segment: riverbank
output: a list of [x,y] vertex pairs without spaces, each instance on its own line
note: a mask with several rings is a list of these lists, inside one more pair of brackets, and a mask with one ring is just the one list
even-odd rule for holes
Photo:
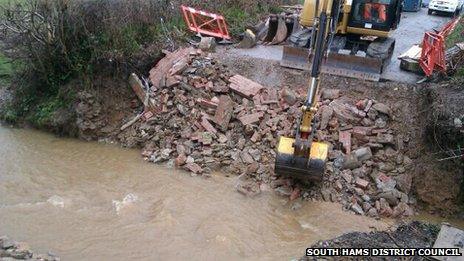
[[389,219],[377,220],[343,211],[338,204],[326,202],[312,202],[299,199],[293,201],[280,197],[270,190],[264,191],[257,197],[250,199],[236,192],[234,186],[237,180],[235,176],[225,177],[223,173],[212,173],[211,178],[191,177],[183,171],[148,163],[142,160],[137,149],[126,149],[119,146],[59,137],[35,130],[0,127],[0,163],[2,167],[0,178],[0,235],[7,235],[16,240],[27,242],[36,253],[46,253],[50,250],[64,260],[151,260],[155,257],[164,260],[208,260],[269,259],[288,260],[302,255],[307,247],[319,240],[332,238],[348,232],[358,231],[385,230],[395,222]]
[[[145,160],[185,169],[195,175],[209,176],[211,172],[220,171],[229,175],[241,175],[236,188],[245,195],[255,196],[270,187],[283,197],[336,202],[353,213],[377,217],[406,217],[423,208],[442,214],[455,214],[458,210],[461,178],[459,168],[448,163],[438,164],[431,153],[434,149],[433,142],[426,143],[432,135],[426,131],[431,128],[430,109],[438,110],[443,102],[433,96],[440,92],[443,97],[450,97],[445,89],[433,84],[420,86],[389,82],[375,83],[330,76],[323,76],[324,88],[321,112],[317,115],[318,123],[317,138],[331,144],[330,160],[322,183],[308,186],[275,176],[273,169],[274,150],[279,135],[292,135],[299,105],[304,97],[308,74],[283,68],[276,62],[232,55],[217,55],[199,52],[191,56],[177,76],[180,81],[170,86],[159,86],[151,96],[161,110],[148,118],[143,118],[122,131],[123,125],[142,112],[143,105],[126,82],[103,78],[93,83],[101,87],[94,90],[79,92],[73,107],[67,111],[58,111],[46,129],[54,132],[87,140],[97,140],[119,144],[131,148],[141,148]],[[264,87],[260,106],[255,99],[249,99],[229,90],[229,77],[241,75]],[[215,113],[221,105],[217,103],[221,95],[229,97],[233,107],[228,124],[222,127],[215,120]],[[257,121],[244,123],[242,117],[258,113]],[[446,126],[443,130],[454,128],[459,132],[455,126]],[[347,157],[352,150],[356,158]],[[445,175],[446,179],[436,178]],[[342,137],[348,133],[348,139]],[[458,104],[456,99],[451,104]]]

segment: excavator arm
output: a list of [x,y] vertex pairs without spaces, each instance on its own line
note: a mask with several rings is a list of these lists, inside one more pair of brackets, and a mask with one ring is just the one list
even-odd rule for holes
[[[321,181],[324,173],[328,152],[328,144],[314,141],[315,130],[315,124],[314,117],[317,111],[317,98],[320,82],[321,67],[326,57],[331,37],[334,32],[334,27],[331,22],[336,21],[332,15],[333,0],[316,1],[314,8],[316,10],[313,22],[313,37],[311,41],[308,58],[312,60],[312,65],[307,97],[301,109],[301,115],[295,133],[295,138],[280,137],[277,152],[275,170],[277,175],[289,176],[306,181]],[[337,6],[339,1],[334,1]]]

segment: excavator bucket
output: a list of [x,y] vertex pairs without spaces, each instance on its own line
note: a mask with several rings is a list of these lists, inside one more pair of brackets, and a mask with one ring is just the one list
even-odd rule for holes
[[[383,63],[381,59],[368,57],[362,57],[353,55],[334,53],[330,53],[321,68],[321,72],[329,74],[372,81],[379,81],[381,76]],[[310,71],[311,65],[310,60],[308,56],[309,52],[307,48],[284,46],[282,59],[280,65],[284,67],[306,70]]]
[[289,29],[287,28],[287,24],[285,19],[279,16],[275,15],[270,15],[269,20],[267,35],[263,38],[263,43],[270,45],[274,45],[279,44],[283,42],[287,39],[289,33]]
[[317,142],[312,142],[309,155],[309,158],[300,157],[294,155],[294,139],[286,137],[280,137],[277,152],[275,166],[275,173],[279,175],[295,178],[305,182],[308,181],[322,181],[323,176],[328,155],[328,144]]

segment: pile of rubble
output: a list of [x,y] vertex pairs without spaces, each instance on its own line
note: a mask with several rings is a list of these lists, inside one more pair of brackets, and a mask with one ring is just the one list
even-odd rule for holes
[[319,139],[330,143],[334,146],[329,154],[329,161],[321,193],[324,200],[329,201],[339,202],[358,214],[372,216],[395,217],[408,216],[413,214],[408,204],[413,202],[409,197],[412,181],[411,170],[413,166],[411,159],[402,153],[408,142],[402,135],[396,135],[394,131],[388,127],[392,114],[390,107],[382,103],[369,99],[359,100],[354,106],[340,97],[337,90],[327,90],[322,93],[322,105],[320,109],[319,129],[317,133]]
[[32,252],[27,244],[25,243],[16,242],[11,240],[6,236],[2,236],[0,239],[0,260],[32,260],[53,261],[57,261],[61,259],[51,253],[47,255],[42,255],[36,254]]
[[168,54],[150,72],[150,84],[133,77],[130,84],[144,105],[144,111],[123,127],[119,137],[120,141],[136,135],[139,143],[145,145],[142,154],[147,160],[156,163],[166,162],[194,173],[206,175],[212,171],[219,170],[240,175],[237,189],[247,195],[256,195],[269,185],[280,194],[295,199],[301,195],[305,198],[322,198],[328,201],[340,202],[354,212],[371,216],[402,216],[411,214],[408,195],[411,187],[411,176],[406,174],[411,166],[411,160],[400,152],[408,141],[397,135],[388,127],[391,115],[390,107],[369,98],[354,103],[340,96],[340,90],[323,89],[320,99],[320,109],[317,115],[318,127],[316,139],[332,144],[324,182],[321,187],[307,190],[291,180],[278,178],[274,174],[275,147],[280,136],[292,136],[306,93],[305,89],[297,90],[268,88],[240,75],[234,75],[224,66],[202,51],[187,47]]

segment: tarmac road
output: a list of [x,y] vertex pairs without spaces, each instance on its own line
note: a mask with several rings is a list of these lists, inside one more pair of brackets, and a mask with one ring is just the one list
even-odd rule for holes
[[404,71],[400,69],[400,62],[397,57],[408,50],[413,44],[420,44],[426,31],[432,31],[432,29],[440,29],[445,23],[451,19],[451,17],[432,15],[427,15],[427,8],[423,8],[418,12],[403,12],[399,28],[392,33],[392,37],[396,38],[396,44],[393,56],[391,62],[384,71],[382,78],[388,80],[412,83],[414,83],[422,78],[421,76],[408,72]]
[[[393,32],[392,37],[396,38],[396,44],[393,56],[391,62],[386,68],[382,76],[382,79],[401,82],[415,83],[423,77],[400,69],[400,62],[397,58],[398,56],[408,50],[412,45],[421,43],[425,32],[435,29],[440,29],[445,23],[451,19],[450,17],[427,14],[427,8],[423,8],[418,12],[403,12],[399,28]],[[228,50],[229,53],[238,55],[249,56],[257,58],[272,60],[281,60],[283,47],[281,46],[264,46],[260,45],[251,49],[240,49],[232,48]]]

